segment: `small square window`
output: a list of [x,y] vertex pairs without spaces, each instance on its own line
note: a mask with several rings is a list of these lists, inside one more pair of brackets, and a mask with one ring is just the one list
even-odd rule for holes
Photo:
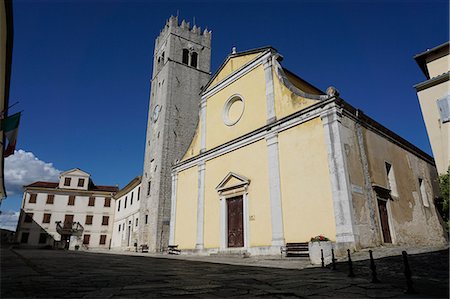
[[54,199],[55,195],[51,194],[48,194],[47,197],[46,204],[52,204],[54,203]]
[[86,215],[85,224],[88,225],[92,225],[93,221],[93,215]]
[[70,186],[71,182],[71,178],[66,177],[64,181],[64,186]]
[[25,213],[24,222],[27,223],[31,223],[33,220],[33,213]]
[[111,205],[111,199],[110,197],[106,197],[104,200],[104,207],[110,207]]
[[95,197],[91,197],[93,196],[89,197],[88,207],[89,206],[95,206]]
[[77,186],[79,187],[83,187],[85,182],[85,179],[84,178],[80,178],[79,177]]
[[70,195],[68,199],[68,205],[73,205],[71,206],[75,205],[75,197],[74,195]]
[[50,213],[44,213],[43,218],[43,223],[50,223],[51,215]]
[[36,203],[37,199],[37,194],[30,194],[29,203]]

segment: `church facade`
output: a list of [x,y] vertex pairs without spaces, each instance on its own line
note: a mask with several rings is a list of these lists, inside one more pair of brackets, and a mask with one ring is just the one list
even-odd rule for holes
[[335,88],[329,87],[325,93],[281,66],[282,58],[275,49],[268,47],[239,53],[232,52],[202,91],[196,131],[185,154],[172,168],[171,183],[169,244],[178,246],[182,251],[203,254],[222,252],[246,251],[252,254],[278,254],[281,246],[291,242],[306,242],[316,235],[324,235],[335,242],[337,250],[365,248],[387,243],[400,244],[441,244],[445,242],[444,233],[434,205],[434,198],[438,196],[437,174],[433,158],[344,101]]

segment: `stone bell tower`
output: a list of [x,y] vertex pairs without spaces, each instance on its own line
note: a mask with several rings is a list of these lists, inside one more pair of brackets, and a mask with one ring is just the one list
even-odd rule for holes
[[210,79],[211,32],[206,29],[202,32],[200,28],[195,25],[191,28],[189,23],[184,21],[178,24],[178,18],[172,16],[166,23],[155,43],[153,66],[153,73],[151,81],[151,90],[145,148],[144,165],[142,179],[140,211],[139,245],[147,244],[150,252],[159,252],[168,247],[171,201],[171,168],[175,161],[182,158],[190,144],[197,126],[200,101],[200,92]]

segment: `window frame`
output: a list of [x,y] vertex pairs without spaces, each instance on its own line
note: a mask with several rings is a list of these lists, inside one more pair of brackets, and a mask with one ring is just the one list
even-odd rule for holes
[[64,180],[64,184],[62,185],[66,186],[70,186],[71,184],[71,178],[69,177],[65,177]]
[[53,214],[49,213],[45,213],[44,212],[43,217],[42,223],[47,223],[47,224],[51,222],[51,215]]

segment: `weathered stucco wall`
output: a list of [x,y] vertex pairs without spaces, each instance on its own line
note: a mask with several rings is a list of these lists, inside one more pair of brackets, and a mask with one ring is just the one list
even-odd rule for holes
[[[397,189],[397,197],[393,191],[392,199],[387,201],[388,218],[391,237],[394,244],[441,244],[445,241],[442,228],[433,202],[437,194],[437,175],[435,167],[412,153],[395,144],[391,141],[369,129],[362,127],[353,120],[345,117],[343,123],[347,130],[344,135],[344,139],[349,176],[352,186],[352,199],[354,211],[354,220],[359,232],[361,247],[376,246],[383,242],[377,196],[372,186],[378,185],[391,190],[387,174],[385,162],[391,164],[394,172]],[[426,192],[428,207],[424,204],[419,187],[419,178],[423,180]]]

